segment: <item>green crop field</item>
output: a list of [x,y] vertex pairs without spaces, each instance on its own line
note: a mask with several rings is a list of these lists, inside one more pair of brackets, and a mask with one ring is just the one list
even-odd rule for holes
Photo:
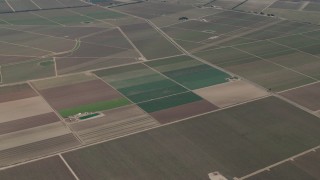
[[104,70],[101,70],[94,73],[113,86],[131,100],[136,103],[152,99],[170,95],[187,91],[186,89],[181,86],[170,80],[146,66],[142,64],[136,64],[132,65]]
[[184,93],[163,98],[150,101],[138,104],[138,105],[148,113],[157,111],[170,108],[173,107],[189,103],[197,101],[202,100],[202,98],[195,94],[191,92],[188,92]]
[[66,117],[74,115],[79,113],[92,112],[101,111],[115,108],[130,104],[130,103],[127,99],[123,98],[119,98],[117,99],[106,101],[98,102],[90,104],[83,105],[71,108],[59,110],[59,112],[62,117]]
[[172,79],[186,87],[190,89],[196,89],[205,87],[226,82],[228,77],[230,77],[228,74],[221,71],[203,63],[189,57],[185,56],[180,56],[156,61],[145,63],[155,69],[156,69],[168,77]]

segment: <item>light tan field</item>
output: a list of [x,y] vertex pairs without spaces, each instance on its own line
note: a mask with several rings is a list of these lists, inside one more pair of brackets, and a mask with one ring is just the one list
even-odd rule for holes
[[0,123],[1,123],[23,118],[42,114],[52,112],[52,110],[49,105],[45,103],[43,99],[41,97],[37,96],[38,97],[33,97],[19,100],[6,102],[4,103],[0,103],[0,116],[1,114]]
[[57,122],[51,124],[37,127],[19,131],[2,135],[0,137],[0,143],[1,141],[0,147],[0,151],[2,150],[11,148],[43,140],[58,136],[64,135],[70,133],[70,129],[69,131],[61,122]]
[[268,92],[267,92],[252,85],[244,81],[240,80],[238,81],[234,81],[208,87],[196,90],[194,92],[214,104],[220,107],[224,107],[243,102],[268,95]]

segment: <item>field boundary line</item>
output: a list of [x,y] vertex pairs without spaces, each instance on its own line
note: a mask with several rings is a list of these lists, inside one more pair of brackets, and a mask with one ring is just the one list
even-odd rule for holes
[[131,45],[141,57],[143,60],[144,61],[148,60],[146,58],[142,53],[135,45],[131,40],[123,31],[120,27],[117,27],[120,32],[123,36]]
[[68,169],[72,174],[76,180],[80,180],[76,174],[67,162],[60,153],[59,155],[60,159],[61,159]]
[[319,81],[314,81],[316,82],[313,82],[300,86],[292,88],[277,92],[279,94],[289,91],[301,88],[308,86],[309,86],[319,83]]
[[[47,50],[34,47],[20,44],[14,43],[9,42],[0,40],[1,43],[8,44],[12,45],[26,48],[30,48],[36,50],[49,53],[55,53],[55,52]],[[37,57],[39,57],[38,55]]]
[[32,0],[29,1],[31,2],[37,7],[41,10],[42,8]]
[[8,0],[5,0],[5,1],[10,8],[13,12],[17,12],[16,11],[9,3]]
[[3,81],[2,68],[1,64],[0,66],[0,83],[4,82]]
[[310,1],[303,1],[303,5],[298,9],[298,11],[302,11],[304,9],[309,5]]
[[56,78],[58,76],[57,67],[56,59],[57,58],[53,57],[54,64],[55,76]]
[[258,174],[265,171],[269,171],[272,168],[282,164],[288,161],[294,161],[294,159],[304,155],[311,152],[315,152],[318,148],[320,148],[319,144],[318,146],[312,148],[295,155],[283,160],[273,164],[261,169],[249,174],[244,176],[240,178],[233,178],[239,180],[243,180]]
[[276,0],[275,0],[272,2],[260,11],[261,12],[263,12],[271,6],[276,2],[278,1]]

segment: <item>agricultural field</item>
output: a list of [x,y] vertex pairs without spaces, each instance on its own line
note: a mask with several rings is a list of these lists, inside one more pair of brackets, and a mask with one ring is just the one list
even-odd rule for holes
[[181,84],[189,89],[197,89],[213,85],[224,83],[228,81],[227,79],[231,77],[226,73],[212,67],[199,61],[187,56],[178,56],[176,57],[170,58],[149,62],[145,63],[149,66],[164,74],[166,76]]
[[[37,81],[32,83],[38,91],[55,110],[64,118],[75,115],[79,113],[92,112],[101,111],[115,108],[130,104],[130,102],[111,87],[99,79],[92,77],[92,75],[73,75],[67,79],[61,78],[57,78],[44,80],[37,82]],[[50,84],[49,87],[42,85],[44,84]]]
[[[137,134],[124,138],[104,143],[79,150],[63,154],[64,158],[79,177],[85,179],[111,179],[115,178],[126,179],[194,179],[207,179],[209,172],[218,171],[228,178],[240,177],[273,163],[291,156],[319,144],[319,122],[317,118],[299,109],[276,98],[270,97],[243,105],[197,117],[189,120]],[[303,142],[296,141],[303,138]],[[248,115],[248,111],[254,112]]]
[[60,157],[56,156],[49,158],[22,165],[0,171],[0,175],[3,179],[22,180],[38,179],[55,180],[73,180],[75,179],[71,172],[67,169],[66,165],[63,162]]
[[279,165],[272,168],[268,171],[264,171],[256,175],[246,178],[249,180],[254,180],[275,179],[285,179],[283,178],[290,179],[319,179],[320,175],[318,170],[320,166],[319,161],[320,156],[319,149],[315,149],[315,150],[307,153],[302,156],[289,160],[284,163]]
[[53,111],[47,103],[27,84],[23,84],[19,85],[0,87],[1,96],[0,107],[1,118],[0,123],[0,138],[1,142],[0,149],[0,166],[4,166],[9,164],[18,162],[43,155],[79,145],[77,140],[65,126],[61,123],[60,119]]
[[320,111],[320,10],[319,0],[151,0],[144,1],[122,0],[0,0],[0,180],[45,179],[80,179],[179,180],[207,180],[220,174],[222,179],[282,180],[301,179],[319,179]]
[[283,96],[305,107],[313,111],[320,111],[320,105],[318,100],[319,98],[320,83],[316,83],[314,84],[313,84],[298,88],[287,91],[280,93]]

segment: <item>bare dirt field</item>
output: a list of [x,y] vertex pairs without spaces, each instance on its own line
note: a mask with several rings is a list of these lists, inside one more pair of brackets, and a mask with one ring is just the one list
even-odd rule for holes
[[1,135],[22,130],[31,128],[48,124],[60,121],[60,119],[53,113],[45,113],[47,114],[43,114],[25,118],[20,119],[2,123],[0,123],[0,135]]
[[198,101],[182,105],[171,108],[158,111],[150,113],[150,115],[163,124],[167,123],[186,118],[192,116],[211,111],[212,111],[219,108],[217,107],[205,100],[202,100]]
[[319,102],[320,96],[320,83],[315,83],[317,84],[314,84],[291,90],[281,93],[279,94],[301,105],[306,107],[311,110],[316,111],[320,110],[320,100]]
[[52,112],[52,109],[44,101],[41,97],[37,96],[38,97],[34,97],[13,101],[12,101],[4,103],[0,103],[0,115],[1,113],[0,123],[23,118],[47,113]]
[[109,100],[121,97],[121,95],[109,86],[100,80],[94,80],[90,81],[76,84],[53,88],[39,91],[51,105],[58,110],[71,107],[76,106],[92,103],[99,101]]
[[0,103],[4,103],[5,102],[17,100],[27,98],[33,97],[37,96],[37,95],[28,84],[22,84],[18,85],[10,86],[0,87]]
[[221,84],[208,87],[196,90],[194,92],[205,99],[214,104],[220,107],[224,107],[243,102],[261,97],[266,96],[269,94],[265,91],[256,87],[253,85],[241,80],[238,81],[234,81]]
[[104,111],[105,116],[100,118],[89,120],[83,121],[78,123],[70,124],[71,128],[75,131],[84,142],[89,143],[96,142],[96,141],[109,139],[125,135],[136,132],[153,127],[159,126],[161,124],[155,120],[151,117],[143,112],[141,109],[134,105],[130,105],[132,106],[128,106],[107,111]]
[[60,122],[50,124],[46,125],[32,128],[23,130],[16,132],[5,134],[0,136],[0,140],[1,142],[0,147],[0,151],[11,148],[43,140],[58,136],[64,135],[70,133],[70,130],[69,130]]
[[31,60],[37,57],[33,57],[17,56],[6,56],[0,55],[0,65],[11,63],[15,63],[20,62]]
[[0,177],[4,179],[19,180],[52,180],[75,180],[74,176],[71,173],[63,162],[58,156],[54,156],[49,158],[22,165],[7,169],[3,171],[0,171]]

